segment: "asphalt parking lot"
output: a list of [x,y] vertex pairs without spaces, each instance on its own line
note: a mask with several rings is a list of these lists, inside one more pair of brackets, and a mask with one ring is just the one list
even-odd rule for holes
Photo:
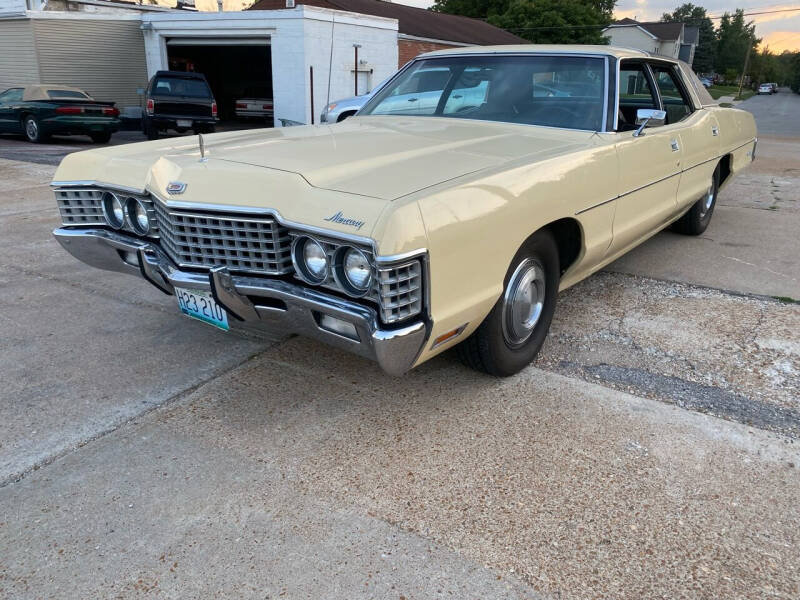
[[[386,377],[370,362],[300,339],[276,335],[227,335],[178,315],[175,303],[136,278],[93,270],[62,252],[49,233],[60,221],[48,185],[60,156],[85,145],[74,139],[38,147],[0,136],[0,494],[0,597],[19,598],[679,598],[796,598],[800,596],[800,272],[796,256],[800,214],[800,132],[786,129],[786,122],[800,123],[800,97],[786,92],[743,102],[760,123],[758,159],[722,193],[710,228],[697,239],[662,233],[604,271],[562,294],[549,339],[536,363],[513,378],[498,380],[473,373],[447,353],[401,378]],[[132,132],[115,137],[115,144],[136,139]]]

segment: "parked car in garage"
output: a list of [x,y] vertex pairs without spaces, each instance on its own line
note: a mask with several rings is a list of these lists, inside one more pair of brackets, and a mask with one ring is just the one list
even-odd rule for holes
[[759,87],[757,92],[760,96],[765,94],[770,95],[774,93],[773,89],[772,84],[768,83],[762,83]]
[[172,130],[182,133],[192,129],[195,133],[210,133],[214,131],[217,120],[217,105],[211,90],[204,75],[198,73],[175,71],[158,71],[149,82],[146,92],[146,109],[142,121],[143,133],[151,140],[156,140],[163,131]]
[[235,114],[237,118],[244,119],[268,119],[271,121],[274,115],[274,110],[272,94],[268,88],[264,87],[249,87],[245,92],[245,97],[235,100]]
[[[752,113],[717,105],[686,63],[629,49],[579,45],[467,47],[419,55],[374,94],[357,115],[335,126],[307,126],[221,133],[181,145],[166,141],[70,154],[62,161],[52,182],[63,223],[53,234],[69,253],[95,267],[140,276],[166,294],[175,296],[180,312],[226,330],[239,321],[302,334],[375,360],[389,373],[400,374],[455,346],[468,366],[497,376],[513,375],[531,362],[543,346],[560,292],[586,278],[669,225],[686,235],[699,235],[710,225],[720,189],[755,158],[756,128]],[[533,82],[547,81],[555,93],[536,95]],[[439,96],[419,110],[419,93]]]
[[112,102],[98,102],[81,89],[63,85],[49,84],[47,85],[32,85],[10,88],[0,93],[0,133],[23,133],[30,142],[44,142],[52,135],[87,135],[96,143],[107,143],[113,133],[119,130],[119,111]]

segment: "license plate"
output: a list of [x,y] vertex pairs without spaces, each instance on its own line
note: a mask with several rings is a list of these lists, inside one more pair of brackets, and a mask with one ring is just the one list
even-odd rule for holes
[[210,292],[199,290],[192,290],[175,287],[174,289],[181,312],[188,316],[202,321],[227,331],[229,328],[228,320],[226,311],[218,304],[214,300]]
[[192,120],[182,120],[178,119],[176,123],[178,127],[187,127],[187,128],[192,126]]

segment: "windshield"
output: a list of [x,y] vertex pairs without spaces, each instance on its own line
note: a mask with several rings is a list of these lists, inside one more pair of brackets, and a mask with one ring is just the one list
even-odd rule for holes
[[602,128],[604,100],[604,62],[602,58],[570,56],[493,56],[478,55],[474,56],[430,58],[416,61],[376,94],[358,115],[380,115],[444,117],[496,121],[598,131]]
[[210,98],[211,94],[208,85],[204,80],[175,77],[165,77],[161,76],[156,78],[153,83],[152,90],[152,95],[167,96],[174,96],[178,97],[182,96],[202,98]]

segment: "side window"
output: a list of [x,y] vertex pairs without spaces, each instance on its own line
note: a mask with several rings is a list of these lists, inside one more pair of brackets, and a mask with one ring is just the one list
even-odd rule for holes
[[7,103],[19,101],[22,99],[23,93],[23,88],[12,88],[7,90],[0,94],[0,103]]
[[636,128],[636,114],[639,109],[654,109],[659,107],[645,71],[644,65],[635,63],[629,64],[623,63],[620,70],[619,91],[618,131],[628,131]]
[[666,124],[676,123],[682,120],[692,112],[690,104],[679,84],[672,69],[661,66],[654,66],[653,68],[658,88],[661,95],[664,109],[667,113]]

